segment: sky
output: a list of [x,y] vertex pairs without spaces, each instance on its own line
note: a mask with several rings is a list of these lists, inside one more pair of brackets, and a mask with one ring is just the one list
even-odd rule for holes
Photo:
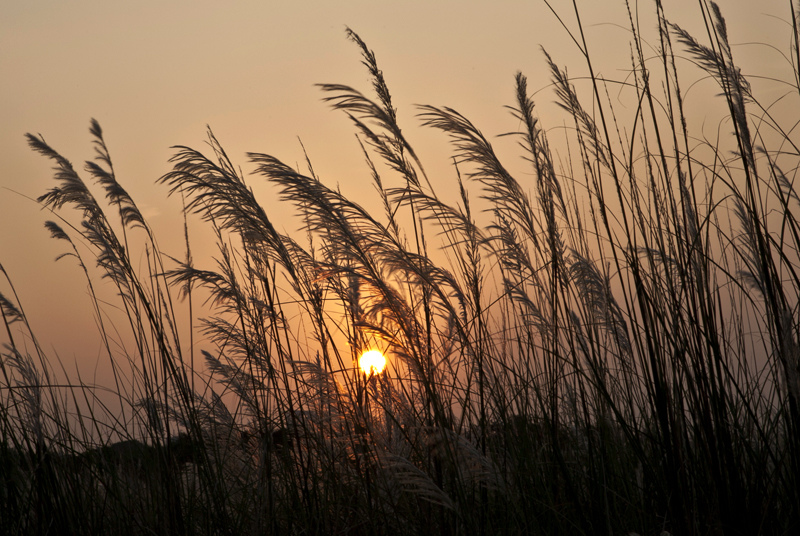
[[[368,173],[348,120],[322,102],[317,83],[343,83],[369,92],[369,80],[356,46],[345,38],[349,26],[374,50],[397,106],[402,128],[442,190],[454,184],[447,143],[441,134],[420,128],[414,104],[450,105],[471,119],[491,139],[517,127],[503,106],[512,103],[515,72],[526,73],[543,121],[559,126],[541,45],[574,77],[587,74],[576,48],[551,11],[540,0],[456,1],[339,0],[180,1],[8,0],[0,4],[0,259],[46,349],[52,349],[67,363],[92,364],[101,355],[84,282],[75,263],[54,260],[65,248],[51,239],[41,224],[52,217],[31,201],[53,185],[50,163],[26,147],[24,133],[40,134],[79,169],[93,154],[88,128],[91,117],[101,122],[120,183],[126,187],[150,221],[165,252],[180,258],[182,233],[179,205],[156,180],[169,170],[174,144],[202,148],[208,124],[236,163],[247,173],[246,151],[267,152],[294,166],[303,161],[300,139],[323,181],[368,204]],[[783,78],[790,74],[780,52],[789,50],[788,0],[720,0],[736,55],[748,75]],[[623,79],[630,55],[624,2],[613,0],[578,1],[594,60],[603,74]],[[704,30],[696,1],[665,0],[666,16],[703,40]],[[256,176],[250,182],[272,218],[292,233],[297,223]],[[576,28],[571,2],[552,0],[552,5],[569,27]],[[633,2],[646,28],[652,29],[652,1]],[[714,91],[695,70],[698,88],[687,88],[690,94]],[[201,231],[192,229],[196,257],[205,248]],[[8,293],[8,285],[0,280],[0,292]]]

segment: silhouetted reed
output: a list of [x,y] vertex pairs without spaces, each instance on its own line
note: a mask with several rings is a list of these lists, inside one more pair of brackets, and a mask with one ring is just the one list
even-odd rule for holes
[[[657,0],[657,55],[646,58],[641,30],[631,17],[631,64],[620,94],[635,105],[629,123],[618,121],[606,79],[596,76],[581,25],[572,37],[586,57],[591,95],[582,97],[556,58],[545,52],[558,104],[571,124],[569,145],[555,153],[522,73],[516,75],[512,112],[526,170],[502,164],[490,141],[467,117],[449,107],[419,106],[421,124],[446,134],[453,144],[454,182],[429,177],[403,131],[375,54],[349,29],[372,79],[374,97],[342,84],[320,84],[326,102],[352,119],[379,202],[375,211],[356,204],[313,172],[290,167],[269,154],[248,153],[253,174],[277,187],[282,202],[293,204],[305,227],[299,238],[281,233],[210,129],[208,153],[177,146],[171,171],[160,179],[212,228],[219,246],[215,261],[193,261],[188,242],[183,262],[160,252],[153,231],[117,178],[98,122],[90,124],[98,158],[85,168],[107,197],[104,207],[71,164],[40,137],[28,135],[29,146],[54,162],[57,185],[38,199],[49,210],[76,209],[82,223],[47,222],[50,235],[65,242],[87,278],[104,347],[115,371],[118,404],[131,414],[89,411],[104,395],[90,384],[58,385],[5,272],[7,293],[0,300],[7,340],[0,363],[0,468],[0,530],[11,533],[66,531],[76,533],[479,534],[790,534],[800,529],[800,322],[798,315],[800,226],[794,212],[800,201],[793,185],[800,155],[793,131],[796,117],[773,117],[770,102],[762,105],[734,60],[724,18],[714,2],[699,2],[708,32],[701,40],[666,20]],[[721,127],[730,131],[712,144],[693,134],[673,45],[715,81],[728,110]],[[199,324],[205,365],[195,367],[183,352],[174,309],[200,296],[213,310]],[[107,324],[86,255],[74,244],[88,244],[95,264],[116,290],[130,325],[124,337]],[[362,350],[385,350],[391,364],[381,375],[365,375],[355,366]],[[797,7],[791,12],[793,44],[789,100],[800,96]],[[129,260],[132,247],[144,247],[148,262],[139,270]],[[459,193],[453,204],[436,194],[433,184]],[[134,349],[119,351],[123,337]]]

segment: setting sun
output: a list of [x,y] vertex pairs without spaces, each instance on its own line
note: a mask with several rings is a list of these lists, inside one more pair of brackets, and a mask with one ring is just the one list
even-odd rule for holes
[[370,350],[364,353],[363,353],[359,360],[359,365],[363,372],[368,375],[373,374],[380,374],[383,370],[386,364],[386,357],[378,350]]

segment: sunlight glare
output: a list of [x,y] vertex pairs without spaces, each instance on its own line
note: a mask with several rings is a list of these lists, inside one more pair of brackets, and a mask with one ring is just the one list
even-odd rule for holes
[[383,370],[386,364],[386,357],[378,350],[370,350],[364,353],[363,353],[359,360],[359,365],[365,375],[376,374],[380,374]]

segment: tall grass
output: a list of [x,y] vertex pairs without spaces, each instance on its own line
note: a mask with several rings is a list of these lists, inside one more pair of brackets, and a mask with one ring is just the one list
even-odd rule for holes
[[[86,273],[106,354],[116,368],[126,358],[134,376],[119,375],[115,389],[125,413],[102,409],[98,390],[87,384],[59,385],[7,278],[0,301],[7,339],[0,364],[1,531],[12,533],[92,532],[276,534],[495,534],[792,534],[800,529],[800,317],[798,313],[800,229],[794,183],[799,158],[794,117],[773,117],[771,103],[761,104],[735,62],[724,18],[714,2],[698,3],[708,32],[701,40],[666,19],[657,0],[656,55],[651,57],[632,14],[629,77],[618,83],[596,75],[577,9],[578,30],[571,35],[586,59],[590,93],[581,95],[555,57],[545,53],[556,98],[572,128],[564,152],[554,153],[523,74],[517,74],[511,114],[530,180],[518,181],[477,127],[453,108],[420,106],[420,121],[453,141],[454,180],[429,177],[399,123],[392,97],[374,54],[354,32],[347,30],[373,80],[371,97],[347,85],[321,84],[325,100],[352,119],[378,199],[378,210],[365,210],[309,170],[300,172],[268,154],[248,154],[254,176],[274,184],[303,220],[305,233],[295,237],[280,233],[236,166],[209,130],[209,153],[177,146],[172,170],[160,179],[212,228],[220,245],[213,265],[200,267],[192,258],[188,237],[183,262],[160,252],[153,231],[117,179],[99,124],[91,122],[98,159],[85,167],[108,201],[102,204],[71,164],[40,137],[28,136],[30,147],[54,162],[56,185],[38,200],[47,208],[78,210],[81,226],[48,221],[47,228]],[[686,70],[676,63],[685,56],[713,80],[728,111],[715,142],[694,131],[685,111]],[[121,336],[108,324],[79,241],[91,248],[93,260],[117,291],[133,347],[121,352]],[[175,307],[192,307],[192,299],[209,299],[215,312],[201,321],[204,367],[183,353]],[[789,11],[793,44],[786,100],[800,97],[800,9]],[[387,352],[390,364],[385,374],[366,376],[355,368],[359,354],[373,347]],[[148,253],[142,270],[129,260],[134,241]],[[458,191],[457,202],[446,202],[433,187]],[[608,96],[611,92],[628,96],[626,112]]]

